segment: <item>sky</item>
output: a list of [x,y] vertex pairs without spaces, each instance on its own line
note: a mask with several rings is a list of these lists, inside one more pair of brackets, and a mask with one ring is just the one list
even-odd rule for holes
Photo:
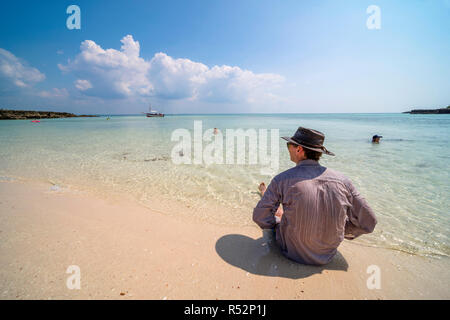
[[[131,114],[147,111],[150,102],[159,112],[172,113],[361,113],[401,112],[416,108],[433,108],[450,106],[450,0],[348,0],[344,1],[256,0],[193,0],[63,1],[41,1],[4,0],[0,5],[0,108],[13,109],[66,111],[78,114]],[[67,12],[69,5],[77,5],[80,10],[80,29],[68,29],[67,20],[73,24],[73,11]]]

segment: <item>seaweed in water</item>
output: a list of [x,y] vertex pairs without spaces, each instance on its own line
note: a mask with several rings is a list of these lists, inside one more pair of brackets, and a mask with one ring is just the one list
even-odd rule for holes
[[113,155],[112,158],[116,160],[125,160],[133,162],[138,162],[142,161],[146,162],[153,161],[166,161],[170,159],[170,157],[165,155],[153,157],[151,158],[141,160],[133,159],[129,159],[127,156],[131,154],[130,152],[124,152],[122,153]]
[[167,156],[162,156],[160,157],[156,157],[149,159],[144,159],[145,162],[154,161],[166,161],[170,158]]

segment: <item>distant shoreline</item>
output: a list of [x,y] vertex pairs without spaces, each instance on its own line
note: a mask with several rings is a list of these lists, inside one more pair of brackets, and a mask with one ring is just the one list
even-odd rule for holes
[[[294,115],[359,115],[394,114],[441,114],[450,113],[450,106],[446,108],[436,109],[416,109],[404,112],[396,112],[366,113],[368,112],[358,113],[347,112],[339,113],[312,113],[306,112],[284,113],[286,112],[278,113],[262,113],[258,112],[252,113],[182,113],[164,114],[167,116],[222,116],[245,115],[255,116]],[[81,115],[77,115],[73,113],[65,112],[45,111],[23,110],[0,109],[0,120],[17,120],[40,119],[72,118],[77,117],[105,117],[128,116],[143,116],[143,113],[117,114],[105,114]]]
[[403,113],[416,114],[450,114],[450,106],[449,106],[445,108],[431,109],[414,109],[410,111],[403,112]]
[[76,115],[72,113],[64,112],[42,111],[22,110],[18,110],[0,109],[0,120],[16,120],[39,119],[48,119],[61,118],[84,117],[99,117],[96,115]]

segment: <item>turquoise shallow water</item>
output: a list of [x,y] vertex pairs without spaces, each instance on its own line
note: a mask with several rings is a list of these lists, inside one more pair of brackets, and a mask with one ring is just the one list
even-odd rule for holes
[[[172,150],[177,143],[170,138],[175,129],[185,128],[193,134],[194,120],[202,120],[203,131],[216,127],[225,134],[227,129],[279,129],[280,136],[291,136],[299,126],[314,128],[326,134],[325,144],[337,157],[323,156],[322,165],[341,171],[351,179],[377,214],[379,222],[374,233],[354,240],[366,244],[396,249],[423,255],[450,256],[449,228],[450,224],[450,149],[448,145],[450,134],[450,115],[368,114],[230,114],[226,115],[169,115],[164,118],[146,118],[142,116],[113,116],[108,121],[106,117],[44,120],[37,125],[25,120],[0,121],[0,179],[21,178],[52,182],[106,194],[112,193],[125,194],[149,206],[160,195],[168,199],[175,199],[193,209],[199,217],[221,224],[252,224],[251,212],[259,197],[255,191],[260,181],[268,183],[273,175],[261,175],[262,164],[248,164],[248,154],[246,164],[174,164],[171,157]],[[284,140],[279,140],[279,172],[292,167]],[[373,134],[384,135],[380,145],[372,145],[369,140]]]

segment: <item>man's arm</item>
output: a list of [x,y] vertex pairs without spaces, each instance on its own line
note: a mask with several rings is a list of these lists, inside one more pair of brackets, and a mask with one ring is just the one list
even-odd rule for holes
[[263,196],[256,206],[253,211],[253,221],[257,224],[263,229],[270,229],[275,227],[276,223],[275,217],[274,215],[280,205],[281,197],[278,184],[275,178],[274,178],[269,185]]
[[369,206],[367,202],[360,194],[356,189],[351,182],[348,182],[347,186],[351,194],[351,202],[352,206],[348,209],[347,213],[348,219],[345,226],[345,238],[351,240],[363,234],[371,233],[374,229],[377,222],[376,216],[372,210]]

